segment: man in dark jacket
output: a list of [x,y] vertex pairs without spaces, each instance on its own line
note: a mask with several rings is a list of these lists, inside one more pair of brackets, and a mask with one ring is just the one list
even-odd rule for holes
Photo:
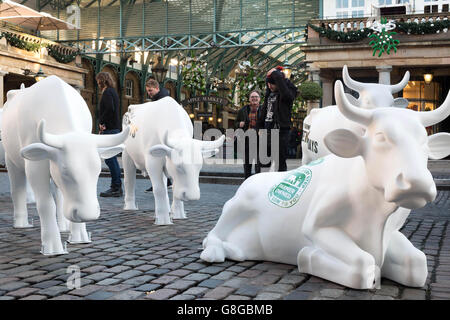
[[[167,89],[163,87],[160,87],[159,83],[154,79],[151,78],[147,80],[146,85],[146,90],[148,95],[152,101],[156,101],[160,99],[165,97],[170,96],[170,95]],[[153,188],[151,187],[147,189],[146,188],[145,192],[152,192]],[[169,178],[168,177],[167,186],[172,186],[172,184]]]
[[148,95],[152,101],[156,101],[162,98],[170,95],[167,89],[163,87],[160,87],[158,82],[154,79],[150,78],[146,83],[146,90],[148,94]]
[[250,130],[256,130],[254,137],[255,137],[256,141],[250,141],[249,136],[245,136],[244,157],[244,174],[246,180],[252,173],[252,163],[255,159],[255,173],[260,173],[260,168],[257,157],[257,154],[250,155],[249,148],[249,144],[252,143],[256,144],[256,153],[258,152],[257,126],[258,110],[260,107],[260,95],[258,91],[252,91],[249,96],[250,103],[239,110],[237,115],[236,122],[236,129],[240,128],[245,131]]
[[258,127],[261,128],[267,129],[269,133],[268,138],[268,143],[270,143],[270,130],[275,129],[279,129],[279,162],[278,171],[287,171],[286,159],[287,157],[287,148],[289,133],[291,125],[291,113],[294,100],[297,94],[297,89],[294,84],[285,78],[282,67],[272,68],[267,74],[266,79],[266,90],[265,99],[258,120]]

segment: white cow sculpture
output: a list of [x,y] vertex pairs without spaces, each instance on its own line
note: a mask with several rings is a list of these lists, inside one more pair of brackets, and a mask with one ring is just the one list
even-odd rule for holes
[[129,128],[117,135],[91,135],[92,119],[86,103],[76,90],[56,76],[51,76],[27,88],[9,92],[3,112],[1,137],[4,145],[6,162],[11,186],[11,192],[14,208],[14,227],[19,228],[29,227],[25,197],[26,181],[30,183],[36,198],[36,205],[41,223],[41,236],[42,246],[41,253],[48,255],[62,254],[66,252],[62,245],[55,212],[55,203],[50,190],[51,178],[63,195],[63,214],[70,222],[71,242],[90,242],[84,222],[99,218],[100,210],[97,198],[97,183],[101,168],[100,154],[104,157],[109,157],[122,151],[123,147],[119,146],[128,136]]
[[[173,219],[186,219],[183,201],[200,199],[199,174],[203,162],[203,158],[210,157],[218,152],[224,141],[225,135],[214,141],[202,141],[193,139],[193,128],[191,120],[185,110],[171,97],[166,97],[157,101],[136,105],[131,105],[127,116],[130,120],[135,131],[125,143],[125,150],[122,154],[124,173],[125,195],[124,210],[137,210],[135,199],[135,189],[136,169],[140,170],[144,176],[149,176],[152,183],[155,200],[155,224],[160,225],[172,224],[170,213]],[[167,177],[171,177],[173,181],[173,202],[170,208],[167,187]]]
[[438,123],[450,115],[450,93],[441,107],[431,112],[416,112],[406,109],[385,107],[367,110],[352,105],[345,96],[342,83],[338,80],[334,86],[338,108],[346,118],[359,123],[366,129],[363,137],[346,129],[338,129],[329,133],[325,138],[325,144],[333,154],[289,172],[263,173],[252,176],[241,185],[234,197],[227,202],[217,223],[204,240],[201,259],[210,262],[222,262],[226,258],[239,261],[246,260],[265,260],[290,264],[297,264],[300,272],[311,274],[352,288],[363,289],[378,287],[382,276],[408,286],[422,287],[427,279],[427,264],[425,254],[419,250],[399,231],[410,212],[399,207],[410,209],[420,208],[435,199],[437,191],[431,174],[427,168],[427,158],[432,153],[436,159],[450,154],[450,133],[441,133],[428,137],[424,127]]
[[[322,108],[314,108],[304,120],[303,124],[302,147],[302,164],[305,164],[329,154],[329,150],[324,146],[324,138],[326,134],[336,129],[343,128],[350,130],[358,134],[362,134],[364,129],[361,125],[346,118],[340,113],[337,106],[333,105]],[[408,105],[408,101],[403,98],[393,98],[392,94],[401,91],[408,83],[410,75],[407,70],[401,82],[395,85],[388,85],[372,83],[362,83],[354,80],[349,76],[346,64],[343,68],[342,75],[345,85],[359,93],[359,98],[357,99],[346,93],[347,98],[353,105],[358,106],[364,109],[371,109],[390,106],[404,108]]]

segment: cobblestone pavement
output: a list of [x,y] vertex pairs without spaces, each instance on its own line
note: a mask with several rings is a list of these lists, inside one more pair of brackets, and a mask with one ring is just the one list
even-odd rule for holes
[[[46,257],[40,254],[40,234],[39,221],[34,205],[30,211],[34,218],[34,229],[13,229],[12,204],[9,197],[9,185],[6,173],[0,173],[0,300],[23,299],[87,299],[92,300],[115,299],[173,299],[177,300],[208,299],[261,300],[337,299],[341,300],[450,299],[450,191],[444,190],[439,191],[436,201],[422,209],[413,211],[402,231],[417,247],[427,253],[429,273],[426,285],[422,288],[408,288],[383,278],[380,290],[352,290],[316,277],[299,273],[296,266],[275,263],[248,261],[239,263],[231,261],[215,264],[206,263],[200,260],[201,243],[208,231],[212,229],[220,215],[223,204],[233,196],[239,186],[201,184],[202,200],[184,204],[189,219],[176,221],[172,226],[154,226],[154,196],[143,192],[150,184],[149,180],[137,179],[137,200],[140,210],[133,212],[122,211],[122,198],[99,198],[102,212],[98,221],[88,223],[88,229],[92,234],[93,243],[85,245],[68,245],[69,255]],[[77,265],[81,271],[81,289],[69,289],[66,283],[69,276],[68,267]],[[108,189],[109,178],[100,178],[98,192]],[[68,234],[63,234],[63,240],[67,239]]]

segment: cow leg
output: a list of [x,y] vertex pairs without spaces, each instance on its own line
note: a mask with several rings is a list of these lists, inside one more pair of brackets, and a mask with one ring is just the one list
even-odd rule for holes
[[397,282],[406,286],[417,287],[423,287],[426,281],[428,275],[427,266],[427,262],[425,254],[414,246],[400,231],[394,231],[392,235],[386,251],[383,265],[381,271],[382,276]]
[[170,205],[167,188],[167,178],[163,172],[164,160],[159,159],[152,159],[148,156],[146,160],[146,169],[149,174],[153,188],[153,192],[155,201],[155,225],[167,225],[172,224],[172,222],[169,214],[170,210]]
[[35,199],[34,194],[32,190],[30,185],[29,184],[27,180],[26,185],[26,194],[27,200],[25,201],[30,204],[35,203]]
[[17,167],[6,155],[5,158],[6,166],[8,170],[8,174],[10,182],[11,195],[13,203],[14,211],[14,228],[27,228],[32,227],[32,224],[29,224],[28,219],[28,215],[26,199],[26,178],[24,169]]
[[211,230],[203,241],[202,245],[204,250],[202,252],[200,256],[201,259],[208,262],[223,262],[226,257],[236,261],[242,261],[246,259],[244,252],[234,244],[224,240],[229,238],[232,233],[242,224],[247,220],[254,216],[255,212],[256,211],[248,210],[245,204],[245,201],[252,201],[253,195],[241,187],[243,189],[238,189],[236,195],[225,203],[222,213],[215,227]]
[[125,198],[124,210],[139,210],[135,202],[135,193],[136,171],[136,167],[134,162],[125,149],[122,153],[122,164],[124,172],[124,182]]
[[174,197],[173,196],[173,200],[171,208],[172,218],[175,219],[186,219],[187,217],[184,210],[184,204],[181,200]]
[[30,161],[26,160],[25,162],[26,174],[36,198],[36,205],[41,223],[41,238],[42,248],[41,253],[45,255],[54,255],[67,253],[62,246],[61,238],[56,217],[56,206],[50,190],[50,184],[49,161]]
[[86,223],[78,223],[70,222],[70,234],[68,240],[69,243],[71,244],[92,243],[91,238],[89,233],[87,232],[86,227]]
[[343,232],[335,228],[322,228],[315,231],[310,237],[314,246],[308,246],[301,249],[297,257],[298,267],[300,272],[306,273],[326,279],[352,288],[361,289],[370,289],[379,286],[380,280],[380,274],[379,269],[375,264],[373,256],[366,252],[356,245],[354,241]]
[[68,232],[69,230],[69,220],[65,218],[65,217],[63,213],[63,198],[62,194],[60,190],[52,180],[50,186],[51,193],[55,202],[56,206],[56,214],[58,225],[60,232]]

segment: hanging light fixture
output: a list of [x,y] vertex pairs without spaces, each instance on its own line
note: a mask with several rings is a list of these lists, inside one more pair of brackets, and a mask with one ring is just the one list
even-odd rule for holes
[[168,69],[164,67],[164,66],[161,61],[161,56],[158,56],[158,61],[156,65],[152,67],[152,73],[154,76],[156,81],[161,85],[162,85],[166,77],[166,76]]
[[433,73],[429,72],[427,72],[423,75],[425,83],[426,84],[430,84],[432,81],[433,77]]
[[38,72],[37,72],[35,76],[35,80],[38,82],[44,79],[46,76],[43,71],[41,66]]

